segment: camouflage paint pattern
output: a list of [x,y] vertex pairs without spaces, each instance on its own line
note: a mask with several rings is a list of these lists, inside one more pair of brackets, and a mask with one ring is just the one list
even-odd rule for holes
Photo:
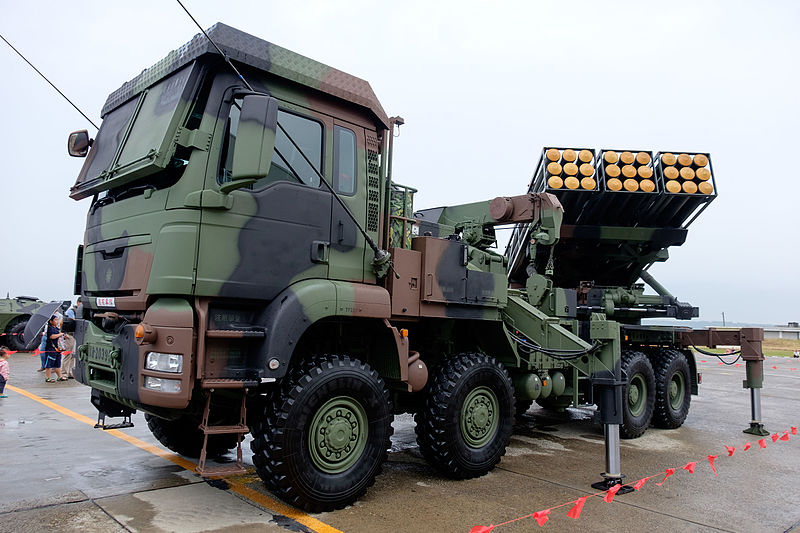
[[[579,383],[598,372],[612,372],[619,365],[619,325],[598,312],[580,322],[573,314],[557,311],[569,297],[583,275],[568,268],[587,269],[590,261],[569,245],[579,241],[647,246],[609,266],[610,277],[623,265],[627,274],[663,256],[663,247],[683,242],[684,228],[619,228],[608,226],[560,226],[564,212],[556,197],[537,208],[529,195],[414,212],[414,225],[397,225],[398,218],[412,218],[414,189],[395,186],[411,194],[394,194],[387,180],[389,121],[368,83],[219,23],[210,32],[257,92],[278,100],[277,124],[287,125],[301,116],[320,130],[318,169],[373,240],[393,253],[393,271],[379,279],[372,268],[373,254],[354,222],[315,175],[274,177],[272,171],[281,161],[274,155],[269,175],[243,188],[236,183],[236,161],[254,161],[261,170],[274,132],[278,146],[281,133],[268,118],[237,116],[237,98],[248,91],[200,35],[111,94],[103,109],[103,125],[70,195],[76,199],[94,196],[88,215],[80,280],[86,302],[76,335],[80,341],[78,379],[116,401],[161,414],[198,405],[197,387],[238,385],[260,391],[284,377],[294,359],[321,352],[353,354],[379,371],[393,391],[405,393],[422,386],[407,384],[409,352],[417,352],[432,365],[454,353],[481,351],[492,354],[514,372],[562,372],[570,395],[577,399]],[[537,262],[547,261],[554,250],[556,270],[541,310],[527,301],[525,291],[508,291],[508,259],[494,251],[496,225],[519,222],[538,242]],[[597,353],[568,363],[524,348],[523,337],[554,349],[586,349],[594,339],[601,345]],[[144,369],[150,351],[183,354],[183,371],[172,375]],[[347,131],[354,141],[354,176],[342,175],[342,138],[336,134]],[[178,380],[181,391],[168,394],[143,387],[146,377]],[[137,323],[156,335],[138,343],[134,334]],[[526,276],[526,263],[512,275]],[[560,275],[579,281],[562,285]],[[233,168],[228,168],[229,149],[233,155]]]

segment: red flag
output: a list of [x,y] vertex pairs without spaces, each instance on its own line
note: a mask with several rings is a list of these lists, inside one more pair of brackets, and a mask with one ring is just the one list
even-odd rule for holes
[[607,490],[607,492],[603,499],[604,501],[608,503],[612,503],[615,495],[620,490],[622,486],[621,484],[617,484]]
[[575,504],[568,513],[567,516],[574,519],[578,519],[581,513],[583,507],[588,497],[582,497],[577,500],[575,500]]
[[772,366],[772,369],[776,369],[779,367],[775,366]]
[[550,509],[533,513],[533,518],[535,519],[539,526],[543,526],[549,519],[547,515],[550,513]]
[[793,427],[792,425],[791,429],[791,433],[792,435],[796,435],[797,433],[797,427]]
[[742,450],[745,451],[751,448],[751,443],[749,442],[747,442]]
[[706,360],[701,360],[702,363],[706,363],[708,361]]
[[655,484],[659,486],[663,485],[667,478],[674,474],[676,469],[672,468],[667,468],[665,471],[665,476],[660,483]]
[[732,456],[735,450],[735,447],[728,446],[726,445],[725,447],[728,452],[728,457]]
[[741,363],[737,363],[736,362],[735,367],[740,367],[741,365]]
[[796,368],[790,368],[790,371],[794,371],[798,369]]
[[722,364],[724,363],[720,361],[718,364],[718,366],[724,365]]
[[638,491],[646,482],[648,478],[642,478],[633,485],[633,488]]
[[717,457],[716,455],[708,455],[708,460],[713,472],[716,477],[718,477],[718,475],[715,467],[714,462]]
[[695,469],[696,462],[690,462],[683,466],[682,469],[686,470],[691,474],[693,474]]
[[771,436],[773,443],[777,441],[779,437],[780,436],[776,433],[775,433],[771,435]]
[[470,531],[470,533],[488,533],[494,529],[495,525],[483,526],[477,525],[479,526],[474,526]]
[[785,431],[783,435],[780,438],[780,440],[787,441],[789,440],[789,432],[787,431]]
[[18,351],[14,350],[7,350],[6,353],[10,355],[11,354],[18,353]]
[[767,447],[765,439],[760,439],[758,442],[759,445],[762,449]]

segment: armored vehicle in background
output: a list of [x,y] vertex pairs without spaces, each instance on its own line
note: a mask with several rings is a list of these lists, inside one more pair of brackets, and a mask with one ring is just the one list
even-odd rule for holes
[[[646,295],[636,279],[686,237],[684,208],[706,206],[715,194],[670,190],[665,181],[666,155],[631,167],[657,181],[653,191],[615,190],[600,153],[589,150],[582,171],[586,188],[574,189],[570,150],[546,151],[527,194],[414,212],[414,190],[391,180],[392,132],[404,121],[388,117],[367,82],[219,23],[112,93],[102,110],[103,124],[93,141],[84,130],[70,135],[70,154],[87,157],[70,197],[90,200],[84,244],[79,247],[75,290],[84,301],[76,321],[77,379],[92,388],[92,401],[103,416],[127,416],[142,409],[152,432],[169,449],[199,458],[198,471],[205,475],[223,473],[206,465],[206,459],[237,447],[237,468],[242,468],[240,439],[250,431],[255,469],[269,488],[294,505],[316,511],[340,508],[356,500],[375,480],[390,446],[394,413],[414,412],[419,448],[433,466],[455,479],[481,476],[493,468],[505,453],[515,417],[535,400],[550,408],[595,403],[609,443],[641,434],[652,421],[667,428],[683,424],[697,380],[693,359],[678,328],[641,326],[646,316],[690,318],[698,313],[651,280],[659,295]],[[496,251],[495,227],[513,225],[515,233],[505,255]],[[620,480],[617,449],[616,462],[607,458],[607,479]]]
[[25,345],[23,332],[31,315],[37,311],[44,302],[35,297],[25,296],[19,296],[12,298],[8,297],[0,300],[0,343],[4,344],[13,350],[25,350]]

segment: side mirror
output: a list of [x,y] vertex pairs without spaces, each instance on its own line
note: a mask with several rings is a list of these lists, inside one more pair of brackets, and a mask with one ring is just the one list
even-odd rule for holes
[[93,145],[93,140],[89,138],[88,131],[86,130],[80,130],[71,133],[68,138],[68,146],[67,146],[69,155],[75,157],[86,157],[89,147]]
[[243,97],[242,105],[234,149],[231,181],[221,185],[220,190],[224,193],[249,185],[268,174],[274,149],[277,125],[278,104],[276,99],[266,95],[256,94],[248,94]]

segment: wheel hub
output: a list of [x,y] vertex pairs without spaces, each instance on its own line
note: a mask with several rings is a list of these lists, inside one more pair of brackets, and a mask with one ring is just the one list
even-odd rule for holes
[[499,404],[496,396],[492,390],[486,387],[478,387],[469,393],[462,406],[461,426],[462,434],[467,444],[473,447],[481,447],[490,441],[496,432],[499,424],[498,414]]
[[683,376],[680,372],[676,372],[670,380],[668,392],[670,405],[673,409],[678,410],[681,408],[684,400],[685,386]]
[[630,412],[634,416],[639,416],[644,411],[647,396],[646,387],[646,383],[641,375],[637,374],[631,380],[628,395],[628,404]]
[[328,401],[319,409],[313,418],[309,427],[309,451],[313,463],[324,472],[333,474],[340,473],[351,467],[358,459],[366,446],[368,425],[366,412],[359,402],[352,398],[345,396],[339,396]]

